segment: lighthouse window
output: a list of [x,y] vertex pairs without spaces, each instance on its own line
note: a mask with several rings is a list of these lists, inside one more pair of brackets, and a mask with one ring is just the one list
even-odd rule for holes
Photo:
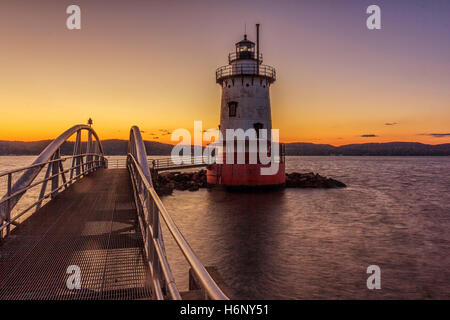
[[237,106],[237,102],[236,102],[233,101],[228,103],[229,111],[229,117],[236,117]]

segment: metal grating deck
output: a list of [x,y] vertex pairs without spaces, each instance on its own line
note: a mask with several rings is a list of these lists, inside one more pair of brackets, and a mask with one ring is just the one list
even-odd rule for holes
[[[143,257],[143,245],[136,214],[129,175],[127,169],[100,169],[69,187],[14,230],[0,245],[0,299],[151,299],[150,278],[149,271]],[[71,265],[78,265],[81,271],[81,289],[68,290],[66,283],[69,276],[66,269]]]

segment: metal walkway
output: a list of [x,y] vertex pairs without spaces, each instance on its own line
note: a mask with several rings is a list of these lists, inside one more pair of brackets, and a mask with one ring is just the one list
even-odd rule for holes
[[[228,299],[196,255],[167,211],[152,185],[151,173],[148,167],[146,150],[139,128],[134,125],[130,130],[126,168],[118,169],[108,169],[108,161],[105,157],[100,139],[91,126],[75,125],[64,132],[49,144],[29,166],[0,173],[0,180],[5,182],[5,194],[0,200],[0,300],[11,299],[138,299],[179,300],[193,295],[186,295],[178,289],[166,254],[161,223],[167,227],[166,235],[172,237],[190,267],[190,289],[203,299]],[[75,135],[72,156],[61,156],[61,149]],[[87,131],[87,142],[81,140]]]
[[[0,299],[151,299],[150,272],[144,257],[144,247],[138,221],[128,169],[99,169],[59,193],[56,197],[18,226],[4,239],[0,249]],[[72,273],[67,273],[67,268],[72,265],[79,266],[81,273],[81,290],[67,288],[66,281]]]

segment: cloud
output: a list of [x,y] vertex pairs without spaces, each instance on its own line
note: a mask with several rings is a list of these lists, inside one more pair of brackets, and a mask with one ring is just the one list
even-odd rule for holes
[[450,135],[450,133],[427,133],[425,134],[421,134],[419,135],[424,135],[433,137],[438,138],[449,137]]
[[399,124],[395,122],[389,122],[384,124],[387,126],[393,126]]
[[159,129],[159,133],[160,131],[162,135],[170,135],[172,132],[170,130],[164,129]]
[[360,137],[366,138],[379,137],[377,135],[373,134],[363,134],[365,135],[361,135]]

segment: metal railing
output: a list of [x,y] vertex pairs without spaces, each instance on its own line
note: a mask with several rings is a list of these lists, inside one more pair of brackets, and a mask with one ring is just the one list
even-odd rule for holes
[[108,161],[108,169],[120,169],[127,168],[127,157],[125,156],[123,156],[118,157],[110,158],[112,157],[106,157]]
[[158,171],[167,170],[183,169],[199,167],[205,166],[209,165],[205,161],[203,156],[189,156],[185,157],[179,157],[177,161],[176,161],[171,157],[156,159],[150,159],[148,162],[149,166],[154,170]]
[[229,65],[220,67],[216,71],[216,82],[220,83],[225,79],[230,77],[239,75],[256,76],[261,76],[267,78],[270,82],[274,82],[276,79],[276,72],[275,68],[266,65],[246,64],[238,64],[236,65]]
[[[91,127],[83,125],[78,125],[71,128],[62,134],[47,146],[30,166],[12,170],[0,174],[0,178],[6,177],[7,184],[6,193],[0,200],[0,238],[4,238],[10,234],[11,226],[19,226],[18,219],[34,208],[35,212],[39,210],[44,200],[55,197],[57,193],[71,185],[74,182],[82,177],[87,175],[98,168],[107,166],[107,161],[104,156],[102,147],[97,135]],[[20,208],[17,213],[12,214],[15,207],[24,194],[29,190],[40,185],[42,185],[37,200],[31,204],[27,204],[25,208]],[[72,156],[61,157],[61,145],[75,133],[77,134]],[[88,140],[86,143],[86,153],[82,153],[81,130],[88,130]],[[35,181],[38,177],[41,171],[47,165],[44,178]],[[63,163],[71,159],[71,164],[69,168],[64,168]],[[21,175],[13,185],[13,176],[21,173]],[[52,182],[50,192],[46,192],[48,182]],[[92,140],[92,136],[96,138],[96,144]]]
[[[198,167],[206,166],[209,164],[204,161],[203,156],[196,157],[180,157],[182,162],[183,163],[179,163],[171,158],[173,157],[159,158],[160,159],[150,158],[148,160],[148,166],[152,169],[158,171],[193,168]],[[106,157],[108,161],[108,169],[118,169],[127,168],[127,157],[120,158],[116,157],[112,158],[110,157]]]
[[223,300],[228,298],[218,286],[194,253],[192,249],[181,233],[162,203],[153,186],[147,160],[146,150],[138,126],[131,127],[128,151],[127,164],[132,182],[134,196],[140,227],[144,242],[145,253],[151,274],[152,278],[152,285],[156,299],[161,300],[168,298],[176,300],[180,300],[181,296],[177,286],[166,255],[160,221],[164,222],[170,234],[177,244],[199,281],[205,297],[210,299]]
[[[256,60],[256,53],[254,52],[249,51],[245,52],[235,52],[229,53],[228,57],[229,63],[231,63],[236,60],[241,59],[247,59]],[[263,57],[262,53],[260,53],[258,62],[261,64],[263,61]]]

